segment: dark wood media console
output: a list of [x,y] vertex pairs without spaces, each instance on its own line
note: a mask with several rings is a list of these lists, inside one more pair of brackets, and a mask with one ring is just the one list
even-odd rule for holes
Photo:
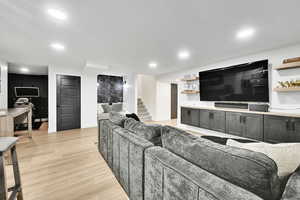
[[181,107],[181,123],[184,124],[197,127],[221,132],[233,135],[252,139],[271,143],[300,142],[300,115],[283,113],[261,112],[254,112],[246,110],[237,109],[207,108]]

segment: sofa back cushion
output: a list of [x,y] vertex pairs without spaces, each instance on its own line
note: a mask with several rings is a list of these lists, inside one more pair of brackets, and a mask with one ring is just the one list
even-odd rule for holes
[[123,115],[117,112],[111,111],[109,114],[109,120],[116,125],[123,127],[124,127],[124,122],[126,118],[127,120],[126,116]]
[[112,109],[112,111],[117,112],[122,112],[123,108],[123,103],[113,103],[111,107]]
[[112,111],[112,109],[110,105],[106,103],[105,103],[101,104],[101,105],[104,113],[108,113]]
[[251,151],[223,145],[212,142],[202,138],[195,138],[179,131],[175,131],[174,128],[168,127],[164,127],[162,133],[162,141],[163,147],[205,170],[232,183],[250,191],[264,199],[269,200],[275,200],[279,199],[281,194],[280,183],[277,173],[277,167],[274,161],[265,155],[264,154]]
[[160,125],[149,125],[142,123],[144,122],[137,121],[131,118],[127,118],[124,122],[124,128],[130,131],[136,135],[145,139],[151,142],[156,145],[161,145],[161,138],[162,126]]

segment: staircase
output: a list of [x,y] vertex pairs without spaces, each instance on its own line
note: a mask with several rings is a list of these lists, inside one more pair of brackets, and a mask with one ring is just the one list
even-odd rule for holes
[[137,106],[138,110],[138,117],[139,117],[141,121],[152,121],[152,118],[146,107],[143,102],[141,98],[138,98]]

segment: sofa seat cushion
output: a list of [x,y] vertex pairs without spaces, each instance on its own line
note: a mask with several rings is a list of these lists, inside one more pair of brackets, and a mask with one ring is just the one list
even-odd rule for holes
[[160,125],[155,125],[153,124],[149,125],[142,123],[144,122],[137,121],[131,118],[127,118],[124,122],[124,128],[130,131],[136,135],[145,139],[151,142],[156,145],[160,145],[161,143],[161,138],[162,126]]
[[117,112],[111,111],[109,114],[109,120],[116,125],[121,126],[119,127],[124,127],[124,122],[126,118],[127,120],[126,116],[121,114]]
[[264,199],[269,200],[275,200],[279,199],[281,195],[280,182],[277,172],[277,167],[274,161],[265,155],[264,154],[251,151],[219,144],[202,138],[195,138],[182,133],[179,131],[174,131],[174,128],[164,127],[162,134],[162,141],[163,147],[205,170],[232,183],[250,191]]

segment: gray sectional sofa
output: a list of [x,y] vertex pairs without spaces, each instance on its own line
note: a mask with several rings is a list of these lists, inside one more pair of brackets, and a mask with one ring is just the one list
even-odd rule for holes
[[127,194],[130,200],[226,200],[295,200],[300,199],[300,168],[289,177],[283,179],[278,177],[277,172],[277,167],[274,161],[263,154],[220,144],[209,140],[197,137],[173,127],[156,125],[147,125],[141,122],[126,118],[116,113],[111,113],[109,120],[99,120],[99,151],[110,167],[119,182]]

